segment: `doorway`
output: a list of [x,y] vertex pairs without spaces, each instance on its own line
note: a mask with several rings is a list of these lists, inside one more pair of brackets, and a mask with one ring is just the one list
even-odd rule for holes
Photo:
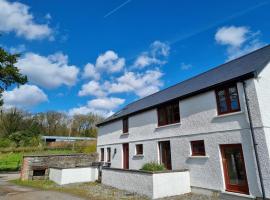
[[123,168],[125,169],[129,169],[129,145],[130,144],[126,143],[124,144],[123,145]]
[[164,165],[167,170],[171,170],[172,169],[171,160],[171,154],[170,141],[160,141],[159,144],[159,149],[160,159],[160,163]]
[[246,194],[249,194],[249,190],[248,185],[246,173],[244,159],[243,155],[242,146],[241,144],[228,144],[224,145],[220,145],[221,152],[222,158],[224,175],[226,188],[227,191]]

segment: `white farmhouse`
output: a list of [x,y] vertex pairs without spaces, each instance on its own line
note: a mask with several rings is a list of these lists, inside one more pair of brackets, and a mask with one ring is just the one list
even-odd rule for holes
[[111,168],[140,169],[146,163],[153,161],[163,163],[167,169],[177,170],[188,169],[190,173],[190,183],[192,191],[214,191],[233,194],[248,197],[261,197],[270,198],[270,45],[226,63],[192,78],[153,94],[130,104],[98,125],[99,129],[98,138],[98,151],[100,155],[100,160],[111,163]]

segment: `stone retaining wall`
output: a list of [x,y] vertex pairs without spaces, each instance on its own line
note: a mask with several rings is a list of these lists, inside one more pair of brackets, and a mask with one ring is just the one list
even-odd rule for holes
[[[81,154],[59,155],[36,155],[24,156],[23,161],[23,163],[21,169],[21,179],[23,180],[44,179],[48,179],[49,173],[49,168],[52,167],[68,168],[83,167],[91,166],[93,162],[96,162],[98,158],[98,154],[97,153],[93,153],[91,154]],[[43,175],[39,177],[38,176],[34,176],[35,174],[34,170],[45,170]]]

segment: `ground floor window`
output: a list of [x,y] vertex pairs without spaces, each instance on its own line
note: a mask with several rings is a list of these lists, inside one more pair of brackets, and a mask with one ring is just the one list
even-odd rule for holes
[[205,150],[204,140],[199,140],[195,141],[191,141],[191,150],[192,156],[204,156],[206,155]]
[[141,144],[136,144],[136,155],[143,155],[143,145]]
[[107,162],[111,162],[111,148],[107,148]]
[[102,148],[100,149],[101,155],[100,160],[103,161],[104,161],[104,148]]

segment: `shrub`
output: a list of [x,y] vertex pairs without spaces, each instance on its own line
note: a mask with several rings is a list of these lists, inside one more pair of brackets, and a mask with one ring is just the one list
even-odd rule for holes
[[146,171],[156,172],[157,171],[163,171],[165,170],[165,166],[162,164],[160,164],[156,162],[152,162],[144,164],[141,170]]
[[13,144],[13,142],[7,138],[0,138],[0,148],[2,148],[11,147]]

